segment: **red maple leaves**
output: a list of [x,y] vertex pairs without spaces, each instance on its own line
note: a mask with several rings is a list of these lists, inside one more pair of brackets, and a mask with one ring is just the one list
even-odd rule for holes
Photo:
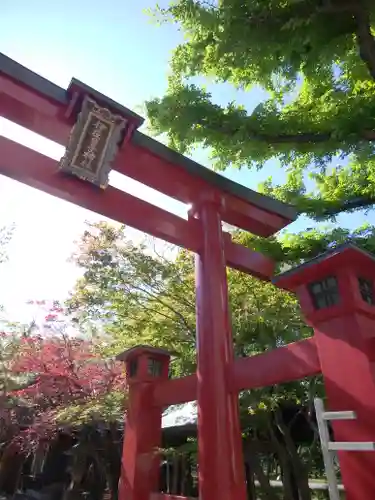
[[16,374],[28,374],[35,377],[33,382],[24,389],[17,391],[17,394],[50,406],[64,404],[88,397],[96,397],[113,389],[123,387],[125,383],[124,370],[122,365],[113,361],[100,359],[95,352],[91,342],[83,339],[72,338],[65,334],[55,335],[43,338],[40,334],[21,339],[19,351],[12,364],[12,372]]
[[[49,439],[58,431],[57,412],[70,405],[84,404],[102,397],[114,390],[126,393],[126,380],[124,367],[121,363],[101,357],[91,340],[75,337],[54,329],[53,334],[33,333],[18,338],[14,358],[8,362],[8,372],[13,380],[18,380],[16,389],[5,391],[0,396],[3,401],[0,417],[1,427],[25,445],[34,446],[42,440]],[[50,311],[51,322],[59,311]],[[5,338],[7,334],[0,334]]]

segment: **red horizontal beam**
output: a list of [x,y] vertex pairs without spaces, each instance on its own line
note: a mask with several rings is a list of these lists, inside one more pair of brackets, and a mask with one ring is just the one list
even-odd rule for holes
[[169,242],[191,250],[196,251],[200,237],[200,229],[198,224],[192,224],[168,212],[115,188],[110,186],[104,191],[88,183],[58,171],[56,161],[40,154],[8,139],[0,136],[0,173],[30,186],[107,217]]
[[64,110],[61,102],[47,99],[45,96],[37,94],[34,90],[26,87],[19,83],[14,81],[0,73],[0,115],[9,120],[57,143],[66,146],[73,124],[64,118]]
[[[202,196],[223,197],[226,210],[222,217],[228,223],[262,236],[269,236],[285,226],[290,221],[280,216],[262,209],[233,195],[220,190],[198,176],[192,175],[179,165],[169,162],[153,153],[144,147],[134,144],[130,141],[124,144],[118,154],[114,163],[114,169],[171,197],[187,204],[193,204],[200,201]],[[42,95],[5,75],[0,73],[0,115],[26,128],[62,145],[66,145],[73,123],[64,116],[67,104],[59,101],[55,101]]]
[[184,377],[173,379],[169,379],[158,383],[155,388],[154,393],[155,402],[162,407],[167,407],[176,404],[182,404],[187,402],[196,400],[197,396],[197,379],[196,374]]
[[238,392],[242,390],[259,388],[298,380],[319,374],[321,371],[320,363],[314,337],[288,344],[282,347],[251,357],[237,359],[234,365],[232,384],[232,390]]
[[[235,392],[280,384],[298,380],[319,374],[321,369],[314,337],[297,342],[253,356],[245,358],[239,358],[235,360],[231,381],[231,390]],[[196,374],[187,377],[160,382],[155,388],[154,396],[156,404],[164,407],[176,404],[180,404],[195,400],[197,396],[197,383]]]
[[[225,239],[225,253],[228,266],[238,270],[242,272],[250,274],[259,278],[260,279],[268,281],[274,276],[275,269],[275,265],[274,261],[260,253],[252,250],[239,244],[233,243],[230,237]],[[223,234],[230,236],[227,232]]]
[[[59,172],[56,161],[4,137],[0,137],[0,173],[28,185],[119,222],[176,245],[198,253],[202,239],[200,222],[194,218],[188,221],[122,191],[110,186],[104,191],[86,182]],[[269,280],[273,274],[274,264],[270,259],[256,252],[231,242],[229,236],[226,240],[225,250],[228,266],[251,274],[255,274],[265,280]]]

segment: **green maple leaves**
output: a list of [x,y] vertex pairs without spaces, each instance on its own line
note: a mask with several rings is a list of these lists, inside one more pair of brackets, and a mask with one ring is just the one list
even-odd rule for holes
[[[187,38],[175,51],[172,57],[168,91],[163,98],[156,98],[146,103],[151,129],[155,134],[167,134],[171,147],[185,153],[198,146],[209,149],[215,169],[224,170],[229,166],[261,168],[267,160],[278,160],[289,172],[286,185],[275,186],[269,181],[263,188],[268,194],[293,203],[303,212],[318,219],[329,218],[338,213],[373,205],[375,186],[373,176],[375,133],[375,85],[357,35],[358,27],[349,4],[330,2],[271,1],[266,2],[233,0],[218,3],[194,0],[179,0],[166,9],[158,9],[159,18],[177,23]],[[210,93],[192,81],[196,77],[203,77],[215,82],[226,82],[246,91],[260,85],[270,97],[253,110],[231,103],[221,106],[214,102]],[[300,172],[299,187],[296,186],[294,171]],[[370,17],[375,18],[375,7],[369,7]]]

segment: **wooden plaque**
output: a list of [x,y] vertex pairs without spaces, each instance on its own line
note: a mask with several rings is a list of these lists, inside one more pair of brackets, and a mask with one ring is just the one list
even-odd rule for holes
[[118,150],[122,134],[128,121],[121,116],[112,114],[108,109],[99,107],[95,101],[86,96],[83,102],[81,111],[71,132],[65,154],[61,159],[59,165],[60,171],[67,172],[96,185],[103,189],[107,188],[112,162]]

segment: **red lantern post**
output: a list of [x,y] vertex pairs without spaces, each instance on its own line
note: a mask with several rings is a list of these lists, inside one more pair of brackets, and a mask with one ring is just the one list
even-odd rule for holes
[[155,382],[168,379],[168,375],[170,356],[167,351],[146,346],[137,346],[117,356],[118,360],[125,362],[129,387],[129,395],[128,408],[125,421],[125,429],[123,447],[121,479],[119,485],[119,498],[125,500],[150,500],[151,494],[158,491],[160,462],[158,449],[161,445],[161,428],[163,408],[155,403],[154,396]]
[[[276,278],[275,281],[278,286],[296,292],[301,304],[302,310],[307,321],[314,329],[316,343],[330,408],[333,411],[354,410],[357,420],[339,420],[333,422],[335,440],[341,442],[375,442],[375,381],[374,377],[375,347],[375,296],[374,291],[375,269],[375,258],[355,246],[348,244],[328,252],[313,260]],[[347,500],[370,500],[374,498],[375,486],[375,453],[371,451],[339,451],[338,453]]]

